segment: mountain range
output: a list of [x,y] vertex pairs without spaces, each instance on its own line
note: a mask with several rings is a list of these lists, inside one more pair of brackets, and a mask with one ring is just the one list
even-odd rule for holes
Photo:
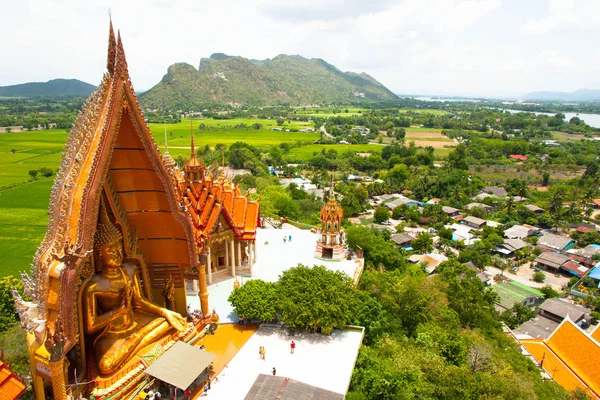
[[47,82],[34,82],[0,87],[0,97],[32,97],[55,96],[77,96],[88,97],[97,87],[76,79],[55,79]]
[[588,89],[581,89],[571,92],[547,91],[540,91],[523,94],[521,99],[526,100],[551,101],[570,101],[575,102],[592,101],[596,101],[600,100],[600,90]]
[[350,100],[363,99],[378,101],[398,99],[398,97],[375,79],[365,73],[342,72],[337,68],[321,59],[309,59],[296,55],[279,55],[273,59],[259,60],[251,60],[241,57],[217,53],[208,58],[202,58],[198,69],[186,63],[178,63],[170,66],[167,73],[159,83],[148,91],[140,95],[140,101],[145,108],[186,109],[213,103],[223,104],[234,103],[247,105],[310,104],[329,102],[346,102]]

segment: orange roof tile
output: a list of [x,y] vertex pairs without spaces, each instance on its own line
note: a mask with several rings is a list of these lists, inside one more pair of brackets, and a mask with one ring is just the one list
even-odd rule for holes
[[206,226],[207,222],[215,202],[214,196],[210,195],[204,206],[202,210],[202,213],[200,218],[201,226]]
[[234,195],[232,191],[230,190],[226,190],[224,199],[223,204],[223,205],[230,215],[232,214],[233,204]]
[[25,390],[25,385],[16,378],[16,376],[12,375],[4,384],[0,386],[0,400],[14,400],[18,398]]
[[245,221],[244,226],[244,232],[255,232],[257,227],[258,215],[259,204],[256,202],[249,202],[247,206]]
[[600,325],[597,325],[593,332],[591,333],[591,337],[597,341],[599,341],[600,343]]
[[216,204],[213,208],[208,220],[203,234],[207,237],[209,236],[219,218],[221,207],[220,205]]
[[586,387],[593,392],[596,396],[600,396],[600,367],[597,361],[600,357],[600,344],[576,326],[567,318],[561,324],[550,337],[544,340],[521,340],[521,342],[534,357],[559,384],[568,390],[572,390],[578,387]]
[[245,215],[247,204],[247,198],[244,196],[240,196],[235,198],[234,197],[232,217],[234,223],[236,227],[240,228],[244,226]]
[[5,366],[3,366],[1,370],[0,368],[0,384],[1,384],[9,378],[11,374],[11,371]]

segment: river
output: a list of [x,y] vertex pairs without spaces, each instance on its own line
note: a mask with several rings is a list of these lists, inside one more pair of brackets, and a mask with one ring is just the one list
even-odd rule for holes
[[[591,127],[600,128],[600,114],[572,113],[574,112],[563,112],[565,119],[567,122],[572,118],[576,116],[578,117]],[[552,116],[556,115],[556,113],[534,112],[534,114],[539,115],[547,115]],[[516,110],[506,109],[504,110],[512,114],[523,112],[527,111]]]

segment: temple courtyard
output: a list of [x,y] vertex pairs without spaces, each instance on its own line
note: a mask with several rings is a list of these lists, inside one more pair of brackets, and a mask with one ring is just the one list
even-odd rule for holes
[[[293,379],[309,385],[344,395],[347,390],[363,335],[362,328],[334,331],[330,336],[295,331],[291,329],[268,325],[238,325],[239,320],[228,300],[236,278],[229,277],[209,286],[209,305],[219,314],[221,324],[214,335],[208,335],[195,345],[205,344],[207,351],[215,354],[215,379],[206,397],[216,399],[244,399],[260,374],[271,375],[274,366],[278,376]],[[323,265],[329,269],[343,272],[352,278],[362,270],[362,260],[326,261],[314,257],[317,234],[286,225],[281,229],[266,228],[257,230],[256,248],[257,260],[253,267],[252,274],[238,275],[237,279],[242,285],[250,279],[259,279],[272,282],[277,281],[282,272],[301,263],[308,266]],[[192,309],[200,309],[199,296],[188,292],[187,303]],[[258,353],[260,345],[266,347],[266,361],[261,360]],[[297,346],[295,354],[290,354],[290,341],[295,340]]]
[[[354,365],[363,336],[362,328],[341,330],[335,330],[330,336],[294,331],[286,328],[263,326],[252,335],[235,356],[217,376],[206,396],[211,399],[225,399],[229,400],[244,399],[260,374],[272,375],[272,368],[276,368],[276,375],[299,381],[309,385],[344,395],[348,389]],[[260,346],[264,346],[266,350],[265,361],[260,359],[258,350]],[[296,344],[295,354],[290,354],[290,343],[293,339]],[[221,333],[227,336],[227,332],[218,332],[229,325],[222,325],[215,333],[216,338]],[[215,350],[207,345],[207,351]]]

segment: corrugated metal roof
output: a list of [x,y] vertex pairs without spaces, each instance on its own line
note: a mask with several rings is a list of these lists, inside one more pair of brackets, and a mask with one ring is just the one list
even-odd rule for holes
[[163,355],[151,365],[144,372],[162,381],[184,390],[199,376],[215,357],[215,355],[199,348],[190,345],[182,341],[178,341]]

